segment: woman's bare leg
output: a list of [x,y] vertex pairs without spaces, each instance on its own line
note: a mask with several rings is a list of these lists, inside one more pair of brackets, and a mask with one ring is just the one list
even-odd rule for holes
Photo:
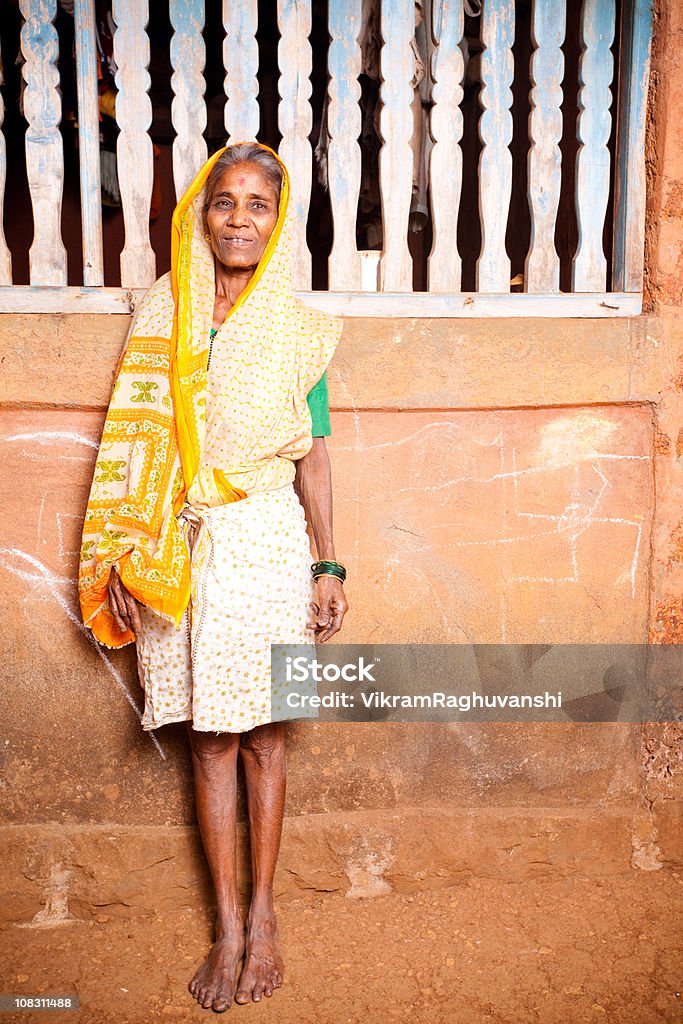
[[274,989],[282,984],[284,967],[280,951],[276,917],[273,902],[273,880],[280,844],[286,789],[285,722],[261,725],[242,736],[240,750],[244,763],[249,817],[252,871],[252,898],[247,923],[246,950],[244,964],[235,998],[238,1003],[261,1000],[262,995],[271,996]]
[[240,734],[197,732],[187,723],[192,751],[197,817],[217,897],[217,911],[214,944],[206,960],[197,971],[187,988],[202,1006],[220,1012],[229,1009],[233,999],[237,967],[244,953],[244,926],[237,899],[236,860],[236,769],[240,740]]

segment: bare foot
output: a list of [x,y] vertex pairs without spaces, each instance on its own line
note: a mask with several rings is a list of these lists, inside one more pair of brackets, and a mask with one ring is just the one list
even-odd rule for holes
[[246,953],[235,998],[236,1002],[242,1004],[252,1001],[259,1002],[263,994],[269,998],[275,989],[282,985],[284,966],[280,951],[276,917],[272,910],[264,913],[250,913],[247,926]]
[[197,971],[188,986],[190,992],[203,1008],[211,1008],[216,1012],[222,1012],[230,1008],[235,990],[237,967],[244,954],[245,944],[243,925],[240,920],[221,934],[212,947],[207,958]]

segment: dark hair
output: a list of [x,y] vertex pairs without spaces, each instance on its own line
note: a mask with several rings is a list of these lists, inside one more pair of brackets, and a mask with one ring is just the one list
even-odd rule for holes
[[256,143],[241,143],[229,147],[219,158],[214,165],[207,179],[205,187],[205,199],[202,211],[205,231],[207,214],[212,202],[214,190],[219,179],[228,168],[244,163],[253,163],[258,165],[264,173],[279,198],[283,179],[283,171],[280,164],[273,154]]

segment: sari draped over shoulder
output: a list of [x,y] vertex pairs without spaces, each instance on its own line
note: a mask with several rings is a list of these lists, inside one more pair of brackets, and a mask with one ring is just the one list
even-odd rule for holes
[[208,373],[209,339],[215,296],[214,256],[204,233],[202,213],[207,176],[226,147],[210,157],[176,207],[172,222],[171,270],[149,289],[139,307],[116,373],[84,521],[79,576],[79,595],[84,622],[100,642],[115,648],[134,641],[134,633],[119,631],[108,608],[107,588],[112,571],[117,571],[126,589],[139,601],[178,626],[190,599],[190,553],[177,516],[186,504],[199,508],[213,508],[291,483],[295,475],[295,461],[310,451],[312,440],[307,394],[320,379],[335,352],[343,321],[305,306],[294,296],[291,273],[291,215],[288,172],[284,166],[277,222],[256,270],[214,338]]

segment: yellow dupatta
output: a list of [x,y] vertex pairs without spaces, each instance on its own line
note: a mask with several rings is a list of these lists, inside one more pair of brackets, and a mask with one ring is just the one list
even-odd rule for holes
[[[304,396],[323,374],[339,339],[342,321],[303,306],[293,295],[291,277],[291,238],[288,170],[284,167],[277,222],[256,270],[218,332],[217,377],[212,356],[212,386],[207,393],[207,361],[215,292],[214,256],[204,236],[202,212],[206,179],[227,146],[208,160],[177,205],[172,218],[171,272],[153,284],[137,311],[132,331],[118,366],[84,522],[79,579],[79,593],[84,622],[102,643],[115,648],[134,641],[133,633],[118,631],[108,607],[107,586],[114,565],[129,593],[178,625],[190,598],[190,558],[176,515],[187,499],[207,507],[243,499],[251,492],[281,485],[294,476],[293,462],[310,448],[310,418]],[[232,444],[217,441],[216,425],[224,421],[240,424]],[[213,441],[209,455],[204,451],[208,398]],[[240,405],[244,395],[250,396],[251,406]]]

